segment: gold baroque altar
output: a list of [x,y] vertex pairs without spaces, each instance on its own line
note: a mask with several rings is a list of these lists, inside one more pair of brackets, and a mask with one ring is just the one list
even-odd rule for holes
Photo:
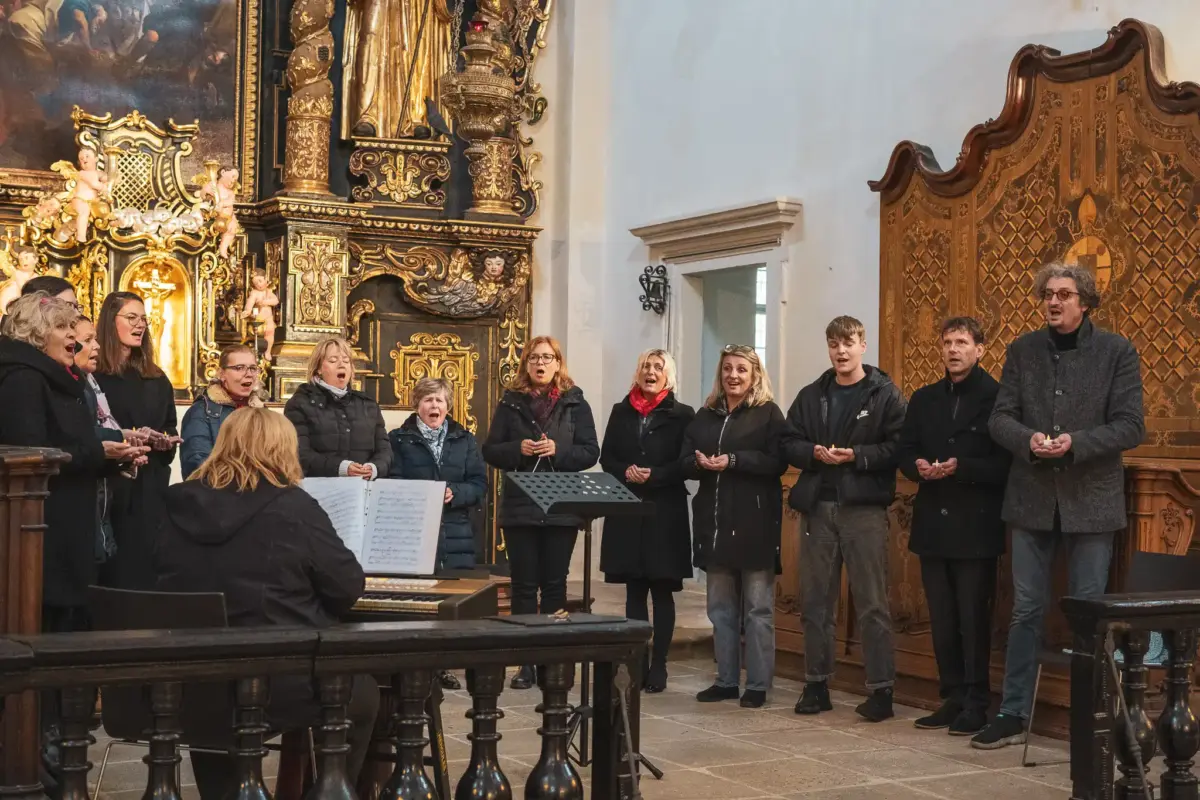
[[[133,108],[99,109],[82,100],[64,123],[73,127],[71,143],[59,140],[52,169],[11,169],[0,146],[0,248],[36,251],[38,271],[67,277],[93,317],[109,292],[134,291],[144,298],[158,357],[184,403],[213,376],[221,347],[242,341],[260,348],[266,387],[274,402],[283,402],[305,378],[305,364],[315,342],[328,335],[345,335],[355,347],[358,386],[388,409],[407,409],[415,380],[430,374],[455,381],[455,416],[481,438],[529,334],[536,227],[529,224],[541,201],[532,134],[548,110],[532,72],[546,37],[553,0],[362,0],[335,21],[332,0],[232,1],[236,16],[200,20],[207,31],[222,30],[238,40],[210,53],[196,77],[213,82],[193,100],[175,100],[172,115],[156,117]],[[79,77],[138,96],[136,89],[120,82],[170,55],[155,50],[137,66]],[[266,280],[263,290],[276,297],[274,342],[268,345],[252,282]],[[501,548],[489,510],[479,526],[480,550],[490,562]],[[228,86],[205,73],[233,63],[237,77]],[[337,86],[329,77],[335,60],[344,66]],[[224,127],[220,103],[236,105]]]

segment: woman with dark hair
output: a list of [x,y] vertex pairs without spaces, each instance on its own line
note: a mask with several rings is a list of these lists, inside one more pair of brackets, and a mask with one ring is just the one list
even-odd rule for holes
[[[517,374],[497,406],[482,450],[485,461],[497,469],[522,472],[543,471],[576,472],[586,470],[596,464],[599,452],[593,414],[581,391],[569,376],[559,342],[546,335],[533,338],[525,347]],[[512,614],[536,614],[540,610],[544,614],[552,614],[565,608],[567,575],[581,520],[577,516],[562,514],[548,516],[507,481],[502,496],[500,515],[511,569]],[[512,689],[525,689],[533,685],[533,668],[524,666],[511,680]]]
[[211,453],[221,426],[225,419],[236,410],[243,407],[263,407],[263,401],[256,393],[260,371],[255,353],[249,346],[240,344],[224,347],[219,358],[219,367],[215,378],[199,395],[184,416],[181,429],[183,442],[180,449],[182,476],[186,480]]
[[738,699],[744,637],[746,687],[739,704],[754,709],[763,706],[773,678],[775,653],[774,590],[778,572],[782,513],[781,476],[787,467],[779,446],[785,426],[783,414],[775,403],[766,369],[753,347],[730,344],[722,349],[712,391],[685,434],[681,463],[683,475],[700,483],[692,502],[695,565],[706,571],[707,613],[713,625],[717,675],[714,685],[696,694],[700,703]]
[[22,288],[22,296],[40,292],[67,302],[79,310],[79,306],[74,288],[67,280],[55,275],[41,275],[29,280]]
[[679,460],[684,435],[696,412],[675,398],[676,372],[674,358],[663,349],[652,349],[640,354],[629,394],[612,408],[599,457],[602,468],[622,481],[637,497],[654,505],[652,514],[608,526],[601,541],[600,568],[607,582],[626,584],[626,617],[649,621],[648,594],[653,601],[653,651],[644,675],[645,692],[663,692],[667,681],[667,658],[675,624],[674,592],[681,591],[683,579],[692,577],[691,528],[687,506],[688,493]]
[[96,379],[108,401],[113,416],[122,428],[134,429],[145,435],[152,450],[147,464],[139,469],[135,480],[119,482],[115,488],[112,519],[117,548],[116,556],[105,565],[102,577],[106,585],[121,589],[154,590],[155,582],[152,554],[154,536],[165,514],[163,495],[169,483],[176,447],[179,443],[173,386],[154,360],[153,345],[144,304],[139,295],[129,292],[115,292],[107,295],[101,308],[97,330],[100,349]]

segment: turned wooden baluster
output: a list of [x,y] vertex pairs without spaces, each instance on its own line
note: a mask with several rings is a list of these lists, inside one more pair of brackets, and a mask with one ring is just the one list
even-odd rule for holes
[[567,699],[574,682],[574,664],[549,664],[540,670],[543,690],[543,726],[537,731],[543,738],[540,758],[528,778],[525,790],[525,800],[583,800],[583,789],[580,777],[568,758],[568,718],[572,710]]
[[1166,770],[1161,777],[1161,797],[1165,800],[1198,800],[1197,778],[1191,770],[1194,756],[1200,748],[1200,731],[1195,715],[1190,708],[1189,696],[1191,675],[1197,647],[1197,632],[1193,629],[1162,632],[1169,657],[1166,704],[1158,721],[1157,729],[1159,742],[1164,754]]
[[176,781],[177,767],[182,760],[177,747],[181,732],[179,716],[182,697],[182,683],[173,681],[152,684],[150,688],[150,708],[153,721],[153,726],[149,736],[149,752],[142,760],[148,767],[147,787],[142,800],[180,800],[180,793]]
[[393,719],[397,735],[397,756],[395,768],[390,779],[380,794],[380,800],[439,800],[436,787],[425,771],[424,762],[424,751],[428,741],[425,735],[427,718],[424,712],[425,704],[430,692],[432,673],[426,669],[401,674],[393,677],[393,689],[396,694],[396,711]]
[[1135,758],[1135,747],[1140,755],[1142,765],[1148,774],[1156,748],[1155,730],[1144,708],[1144,703],[1148,672],[1143,660],[1147,649],[1148,634],[1138,631],[1127,631],[1116,634],[1116,643],[1125,657],[1121,690],[1129,717],[1129,725],[1119,713],[1116,722],[1118,769],[1121,774],[1115,785],[1114,797],[1118,800],[1150,800],[1150,789],[1142,779]]
[[357,800],[357,796],[348,778],[347,771],[347,756],[351,749],[348,743],[348,732],[351,726],[346,714],[351,693],[352,677],[343,675],[324,675],[317,678],[319,702],[322,708],[319,740],[315,747],[318,764],[318,776],[305,796],[305,800]]
[[236,706],[235,729],[235,744],[231,751],[236,763],[238,786],[232,800],[271,800],[271,796],[262,776],[262,762],[267,753],[264,743],[264,736],[268,730],[265,720],[265,707],[269,701],[269,688],[265,678],[243,678],[236,682],[235,696]]
[[88,774],[93,765],[88,759],[88,747],[95,742],[89,729],[95,705],[96,687],[64,688],[60,695],[60,702],[62,719],[61,728],[62,738],[60,742],[62,783],[61,800],[88,800]]
[[473,708],[466,713],[472,721],[472,732],[467,735],[472,744],[470,761],[456,788],[454,800],[512,800],[511,786],[499,764],[497,746],[501,736],[497,731],[497,723],[505,714],[498,707],[498,698],[504,687],[505,671],[503,667],[485,667],[467,670],[467,688],[472,697]]

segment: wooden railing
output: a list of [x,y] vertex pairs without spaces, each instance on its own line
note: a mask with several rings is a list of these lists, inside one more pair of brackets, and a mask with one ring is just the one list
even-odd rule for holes
[[[1073,800],[1151,800],[1197,800],[1198,784],[1192,761],[1200,746],[1200,728],[1190,705],[1190,690],[1200,628],[1200,592],[1170,593],[1105,595],[1090,599],[1066,598],[1062,603],[1074,636],[1071,670],[1070,761]],[[1149,670],[1144,660],[1151,631],[1161,631],[1167,649],[1164,707],[1155,722],[1146,709]],[[1164,760],[1160,771],[1153,762],[1160,750]],[[1152,774],[1159,774],[1157,792],[1150,784]],[[1121,654],[1120,664],[1111,656]]]
[[[645,622],[617,620],[529,626],[498,620],[361,624],[318,630],[278,628],[100,632],[0,638],[0,695],[9,696],[32,690],[60,691],[62,800],[88,800],[90,733],[99,685],[148,684],[152,725],[148,732],[147,795],[158,800],[179,800],[175,766],[180,762],[180,712],[185,683],[229,681],[233,696],[232,749],[239,771],[238,799],[269,800],[262,776],[266,708],[273,676],[310,675],[323,712],[315,737],[317,775],[305,800],[352,800],[356,796],[346,768],[349,697],[353,675],[389,676],[395,700],[392,721],[396,754],[387,796],[392,800],[431,796],[423,759],[426,744],[424,710],[434,669],[466,669],[472,701],[472,755],[462,781],[474,781],[466,796],[503,797],[496,726],[503,713],[497,707],[507,665],[542,664],[542,753],[522,792],[526,798],[583,798],[582,781],[568,757],[569,696],[578,662],[595,663],[594,735],[591,797],[602,800],[630,794],[616,678],[618,670],[628,670],[634,679],[627,693],[634,753],[638,745],[638,692],[640,664],[651,629]],[[15,784],[6,776],[0,797],[39,800],[45,795],[40,783]]]

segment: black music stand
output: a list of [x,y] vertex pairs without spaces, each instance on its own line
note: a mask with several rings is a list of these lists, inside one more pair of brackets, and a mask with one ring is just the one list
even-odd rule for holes
[[[583,614],[590,614],[592,602],[591,591],[592,530],[596,518],[645,515],[652,512],[653,504],[641,500],[615,477],[605,472],[507,472],[507,478],[545,514],[570,514],[581,518],[584,539]],[[570,716],[570,746],[575,747],[577,754],[569,756],[581,766],[589,766],[592,760],[588,752],[588,724],[592,714],[590,704],[590,663],[584,662],[581,666],[580,704]],[[632,756],[660,779],[663,773],[638,752]],[[579,733],[579,744],[573,742]]]

